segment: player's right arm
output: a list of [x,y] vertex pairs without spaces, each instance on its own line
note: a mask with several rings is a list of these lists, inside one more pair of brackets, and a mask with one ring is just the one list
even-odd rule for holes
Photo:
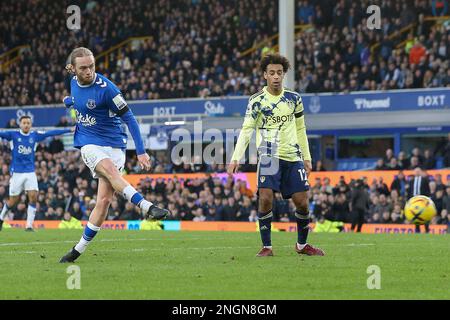
[[242,128],[237,141],[227,172],[231,174],[236,172],[239,166],[239,162],[243,157],[251,139],[252,134],[255,129],[260,110],[260,103],[250,99],[247,108]]
[[65,98],[64,96],[63,102],[67,109],[68,108],[69,108],[73,106],[74,102],[74,97],[72,96],[66,96]]
[[12,138],[12,132],[10,131],[0,131],[0,138],[2,138],[8,141],[12,140],[13,136]]

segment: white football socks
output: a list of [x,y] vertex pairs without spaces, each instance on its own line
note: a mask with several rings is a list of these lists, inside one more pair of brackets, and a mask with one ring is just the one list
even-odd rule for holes
[[101,228],[92,224],[93,223],[88,222],[86,227],[80,240],[79,243],[75,246],[75,250],[79,252],[79,253],[83,253],[86,249],[89,243],[90,243],[97,233]]
[[35,217],[36,211],[36,207],[32,206],[33,205],[28,205],[27,213],[27,217],[26,228],[33,228],[33,224]]
[[140,208],[145,212],[148,212],[149,208],[154,204],[144,199],[142,195],[136,191],[136,189],[130,185],[126,187],[125,187],[123,191],[122,192],[126,199],[136,205]]
[[0,215],[0,220],[5,220],[5,217],[8,213],[10,209],[7,204],[6,200],[3,206],[2,211]]

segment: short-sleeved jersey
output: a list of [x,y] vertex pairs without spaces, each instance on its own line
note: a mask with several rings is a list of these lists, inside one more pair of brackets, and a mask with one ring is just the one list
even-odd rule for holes
[[117,115],[121,110],[127,106],[126,102],[117,86],[101,74],[96,73],[94,80],[90,85],[82,85],[78,83],[76,76],[71,79],[71,94],[74,99],[74,103],[73,107],[75,111],[77,124],[74,139],[74,147],[79,148],[85,145],[90,144],[125,149],[127,141],[127,136],[119,116]]
[[70,130],[54,130],[46,132],[42,131],[30,131],[27,135],[21,131],[8,131],[0,132],[0,137],[9,141],[12,154],[12,161],[10,167],[10,173],[27,173],[35,171],[35,151],[39,142],[50,136],[57,135],[70,132]]
[[280,95],[274,96],[267,91],[267,87],[264,87],[261,91],[250,97],[244,121],[243,127],[251,127],[256,128],[256,142],[259,156],[264,155],[273,156],[288,161],[297,161],[302,160],[302,154],[297,135],[296,118],[301,117],[304,109],[301,97],[298,93],[285,89],[283,89]]

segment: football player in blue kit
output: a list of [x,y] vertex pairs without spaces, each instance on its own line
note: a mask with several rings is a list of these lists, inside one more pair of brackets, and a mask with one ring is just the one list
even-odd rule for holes
[[0,137],[10,142],[12,154],[12,161],[10,167],[11,176],[9,190],[9,199],[4,203],[0,217],[0,231],[2,228],[5,217],[13,207],[18,203],[21,192],[26,191],[28,197],[28,201],[26,231],[33,231],[33,226],[36,210],[37,195],[39,190],[37,178],[35,172],[35,151],[39,142],[43,141],[46,138],[71,132],[71,129],[54,130],[45,132],[43,131],[32,131],[32,120],[30,116],[23,116],[19,118],[20,131],[4,131],[0,132]]
[[66,68],[73,76],[70,84],[71,96],[64,98],[64,104],[75,109],[77,123],[74,138],[74,147],[79,148],[84,162],[90,169],[93,177],[99,179],[96,204],[90,216],[87,225],[79,242],[64,256],[60,259],[60,263],[73,262],[81,255],[100,229],[103,222],[106,218],[114,192],[120,193],[128,200],[140,208],[147,219],[164,219],[170,212],[166,209],[160,208],[148,201],[133,187],[121,175],[125,162],[125,151],[127,143],[127,136],[122,127],[122,121],[126,124],[135,142],[138,162],[143,169],[150,169],[149,155],[145,151],[138,124],[133,114],[116,85],[104,76],[95,72],[95,60],[92,52],[88,48],[80,47],[73,50],[69,57],[69,63]]

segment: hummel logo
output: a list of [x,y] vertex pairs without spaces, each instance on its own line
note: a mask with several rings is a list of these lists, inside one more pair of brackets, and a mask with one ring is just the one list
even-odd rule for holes
[[266,227],[265,225],[261,227],[260,230],[268,230],[267,225]]
[[105,88],[107,85],[106,81],[105,83],[100,77],[99,79],[96,83],[95,81],[96,84],[100,85],[100,87]]

